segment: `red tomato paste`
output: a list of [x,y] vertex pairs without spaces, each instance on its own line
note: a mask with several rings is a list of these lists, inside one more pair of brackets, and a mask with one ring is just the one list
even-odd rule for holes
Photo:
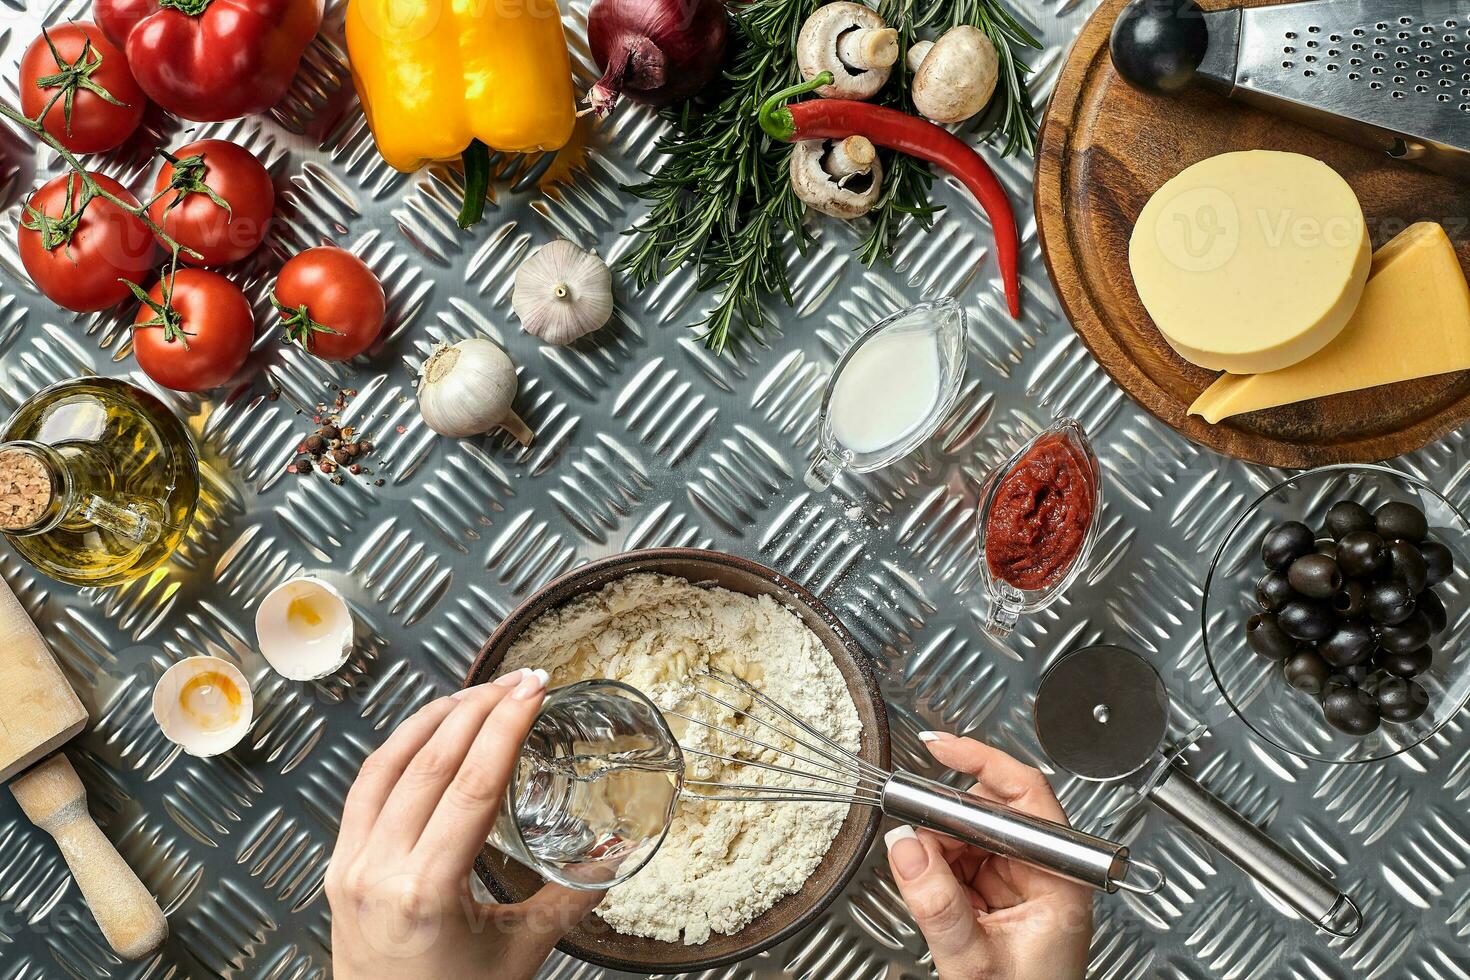
[[1004,476],[996,492],[985,531],[985,553],[992,574],[1016,588],[1024,590],[1044,589],[1062,577],[1080,554],[1093,518],[1095,497],[1090,468],[1077,449],[1060,434],[1040,439]]

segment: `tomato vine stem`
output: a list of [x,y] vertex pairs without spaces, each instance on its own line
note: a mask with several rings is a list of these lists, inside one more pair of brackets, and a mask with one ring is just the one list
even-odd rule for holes
[[80,222],[82,213],[92,200],[100,198],[109,202],[140,220],[173,255],[176,263],[179,252],[202,261],[201,254],[177,241],[149,216],[146,206],[134,206],[103,188],[87,171],[78,158],[45,129],[41,121],[45,118],[44,113],[37,119],[32,119],[0,100],[0,115],[26,129],[57,152],[73,171],[82,184],[81,201],[71,221],[71,228],[64,240],[47,245],[48,249],[53,249],[70,241],[71,233]]

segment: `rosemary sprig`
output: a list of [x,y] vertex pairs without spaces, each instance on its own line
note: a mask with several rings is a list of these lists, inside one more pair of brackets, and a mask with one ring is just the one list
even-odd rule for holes
[[[661,139],[657,150],[665,159],[653,175],[628,189],[651,204],[647,216],[630,232],[637,242],[620,263],[640,290],[688,263],[695,265],[697,289],[720,294],[701,322],[705,344],[720,353],[739,329],[759,330],[765,321],[761,298],[774,292],[789,305],[795,303],[786,271],[785,246],[789,240],[803,255],[813,241],[804,226],[805,207],[791,189],[787,173],[790,147],[767,140],[754,120],[763,97],[798,80],[794,45],[803,22],[824,0],[751,0],[731,7],[733,55],[729,69],[701,98],[667,115],[675,131]],[[1005,141],[1004,154],[1034,151],[1035,122],[1026,81],[1029,71],[1014,49],[1040,45],[996,0],[875,0],[881,16],[900,31],[900,59],[877,101],[909,112],[909,73],[904,60],[909,44],[966,22],[989,35],[1000,57],[1000,84],[985,121]],[[892,255],[906,217],[928,228],[939,209],[928,200],[933,178],[928,166],[903,154],[883,153],[884,192],[867,219],[867,232],[857,252],[867,266]]]

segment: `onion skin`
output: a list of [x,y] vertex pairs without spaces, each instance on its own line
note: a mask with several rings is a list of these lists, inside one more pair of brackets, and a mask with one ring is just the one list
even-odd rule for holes
[[598,116],[606,116],[622,96],[647,105],[663,107],[694,95],[717,76],[723,63],[729,28],[728,17],[723,0],[594,0],[588,15],[588,41],[595,62],[604,74],[588,93],[587,102]]

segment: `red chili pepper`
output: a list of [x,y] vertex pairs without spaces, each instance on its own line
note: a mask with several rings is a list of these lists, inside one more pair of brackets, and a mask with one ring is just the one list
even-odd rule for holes
[[817,99],[786,106],[787,100],[833,82],[832,74],[824,72],[805,82],[775,93],[762,105],[758,115],[759,124],[770,137],[785,142],[815,139],[840,139],[856,135],[943,168],[964,183],[983,208],[992,223],[1008,307],[1013,318],[1020,317],[1019,235],[1012,207],[1005,190],[989,166],[973,148],[944,129],[916,116],[858,101],[834,99]]

